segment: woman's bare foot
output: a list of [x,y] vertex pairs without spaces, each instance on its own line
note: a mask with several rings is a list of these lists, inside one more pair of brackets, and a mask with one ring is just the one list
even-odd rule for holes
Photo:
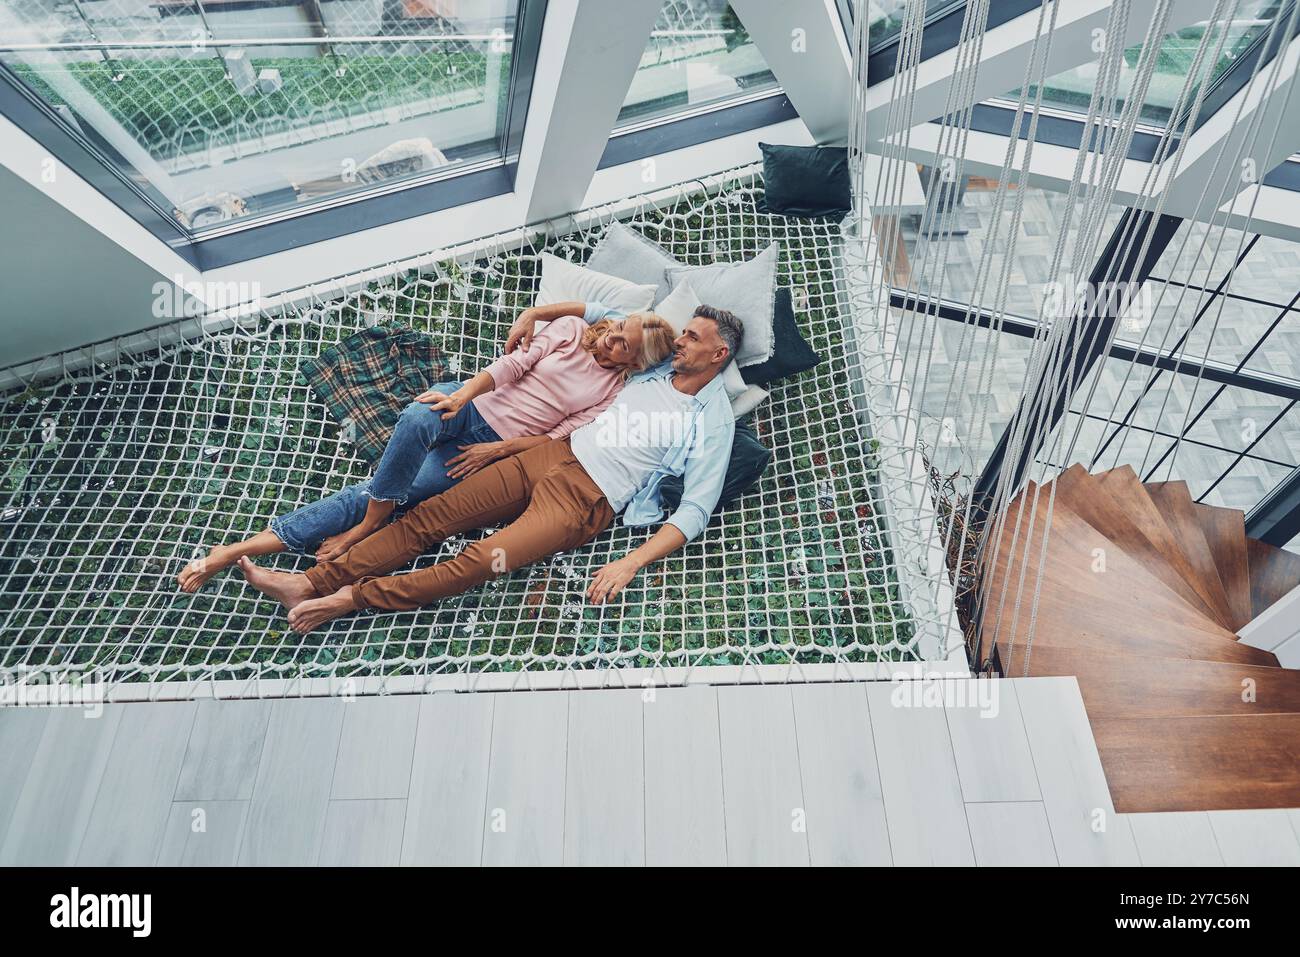
[[263,593],[279,601],[288,609],[292,610],[300,604],[316,596],[315,590],[305,575],[279,572],[260,567],[245,556],[239,559],[240,568],[249,584]]
[[284,542],[271,530],[267,529],[239,542],[210,548],[208,555],[188,563],[176,578],[181,590],[188,593],[194,593],[216,574],[233,565],[243,556],[273,554],[285,550]]
[[181,590],[187,593],[194,593],[216,574],[232,565],[239,558],[240,552],[231,546],[215,546],[209,550],[208,556],[192,560],[176,577]]
[[323,540],[316,553],[317,562],[329,561],[340,557],[348,551],[351,547],[370,535],[376,528],[360,524],[344,532],[329,537]]
[[303,601],[292,607],[288,616],[290,626],[294,631],[304,635],[321,625],[333,619],[357,610],[352,598],[352,586],[346,586],[329,596]]
[[327,561],[339,558],[353,546],[385,525],[394,512],[396,505],[394,500],[369,498],[366,511],[359,522],[352,528],[323,540],[316,553],[317,561]]

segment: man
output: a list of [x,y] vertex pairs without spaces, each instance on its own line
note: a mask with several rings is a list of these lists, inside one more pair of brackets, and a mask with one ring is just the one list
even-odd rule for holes
[[[585,544],[610,525],[619,511],[629,526],[647,526],[663,519],[658,487],[667,475],[684,475],[682,503],[645,543],[598,571],[586,591],[596,605],[613,599],[644,567],[672,553],[703,531],[720,496],[734,433],[734,421],[720,373],[739,351],[743,330],[737,316],[702,305],[675,341],[672,359],[635,376],[601,415],[563,439],[551,440],[486,467],[445,492],[424,501],[395,522],[365,538],[336,559],[322,562],[300,575],[263,570],[245,557],[239,561],[248,582],[288,607],[290,627],[303,634],[336,617],[361,609],[412,610],[553,554]],[[471,544],[451,560],[402,575],[388,575],[454,534],[504,522],[502,530]],[[511,332],[509,344],[530,337],[533,322],[556,318],[546,307],[526,311]],[[583,318],[590,323],[622,315],[599,304],[587,304]]]

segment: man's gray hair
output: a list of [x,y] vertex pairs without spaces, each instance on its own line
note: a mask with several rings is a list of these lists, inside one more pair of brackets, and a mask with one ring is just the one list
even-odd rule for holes
[[[744,330],[742,322],[735,314],[730,311],[701,304],[695,311],[694,315],[714,321],[719,335],[728,349],[728,363],[736,358],[743,340]],[[726,368],[726,362],[722,368]]]

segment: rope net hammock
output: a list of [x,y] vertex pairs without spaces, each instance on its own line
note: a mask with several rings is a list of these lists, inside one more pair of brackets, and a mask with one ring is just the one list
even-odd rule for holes
[[[643,199],[624,220],[689,265],[752,257],[775,240],[782,246],[779,282],[791,288],[802,333],[825,360],[813,372],[775,382],[752,421],[775,456],[761,483],[711,522],[702,538],[638,576],[611,606],[590,606],[583,597],[592,572],[641,541],[647,532],[617,525],[588,544],[416,613],[348,616],[303,639],[290,631],[278,605],[248,588],[237,571],[220,574],[193,597],[177,590],[175,573],[209,546],[258,533],[275,516],[365,477],[367,471],[297,372],[301,363],[367,324],[393,321],[435,336],[457,376],[479,370],[498,354],[511,319],[534,300],[543,250],[584,262],[613,216],[599,212],[577,233],[530,238],[458,261],[432,261],[293,306],[270,307],[251,322],[65,374],[6,396],[0,408],[0,453],[6,463],[0,581],[3,669],[96,670],[109,681],[418,675],[528,670],[900,661],[917,659],[918,612],[907,601],[886,531],[888,509],[875,478],[887,453],[869,433],[863,411],[861,356],[840,305],[839,224],[830,220],[793,220],[756,211],[762,187],[751,168],[716,178],[709,192],[689,186],[664,199]],[[444,561],[464,545],[455,538],[420,562]],[[307,567],[312,559],[280,555],[276,567]]]

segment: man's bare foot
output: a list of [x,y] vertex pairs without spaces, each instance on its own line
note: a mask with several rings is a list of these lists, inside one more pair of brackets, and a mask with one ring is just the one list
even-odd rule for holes
[[237,560],[239,552],[229,546],[215,546],[209,550],[208,556],[192,560],[176,577],[181,590],[187,593],[194,593],[216,574],[232,565]]
[[342,556],[354,545],[370,535],[376,528],[360,524],[344,532],[329,537],[323,540],[316,553],[317,562],[333,560]]
[[304,601],[291,608],[288,617],[290,626],[294,631],[304,635],[321,625],[333,619],[357,610],[353,601],[351,586],[346,586],[329,596]]
[[249,584],[263,593],[281,602],[290,611],[300,604],[316,596],[315,589],[305,575],[279,572],[260,567],[245,556],[239,559],[240,568]]

